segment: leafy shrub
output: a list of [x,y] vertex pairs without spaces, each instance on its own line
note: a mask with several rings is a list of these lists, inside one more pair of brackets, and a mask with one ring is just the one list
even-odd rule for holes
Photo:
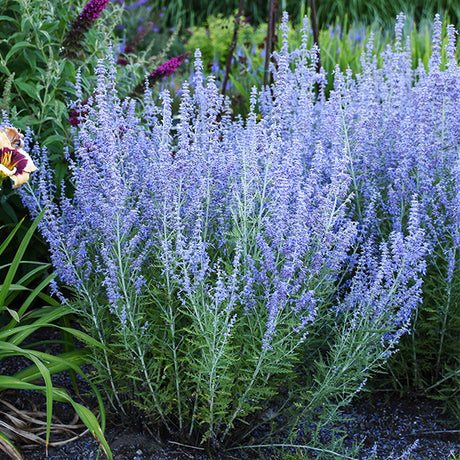
[[422,277],[426,269],[424,257],[432,249],[437,221],[455,237],[444,236],[443,242],[451,248],[458,235],[458,220],[451,220],[458,198],[458,179],[451,175],[457,166],[458,119],[453,115],[459,93],[451,89],[459,80],[450,30],[447,69],[440,70],[439,20],[435,26],[434,54],[427,72],[422,66],[413,75],[409,52],[401,43],[402,18],[397,24],[395,50],[387,48],[382,57],[384,65],[379,69],[370,43],[362,60],[362,74],[336,72],[336,86],[329,100],[315,90],[326,82],[315,70],[315,51],[307,47],[307,23],[300,48],[288,51],[286,19],[282,27],[283,45],[276,55],[275,84],[263,91],[252,90],[250,113],[246,120],[230,118],[229,102],[221,97],[213,76],[205,80],[199,51],[191,83],[183,82],[179,114],[173,119],[169,91],[161,92],[161,105],[156,105],[147,89],[140,116],[133,101],[117,96],[114,59],[98,62],[98,86],[75,138],[75,157],[70,159],[74,197],[56,197],[45,149],[34,148],[41,174],[36,189],[23,197],[34,213],[46,209],[41,231],[50,245],[51,256],[61,281],[75,292],[69,301],[87,331],[105,346],[94,350],[93,361],[108,398],[121,413],[132,403],[170,433],[217,448],[232,442],[232,437],[245,440],[258,426],[278,422],[296,438],[300,425],[315,422],[319,428],[334,419],[338,411],[393,354],[421,300]]
[[59,56],[60,52],[65,50],[63,44],[77,8],[81,8],[81,3],[76,5],[69,0],[57,3],[48,1],[39,3],[20,0],[6,0],[0,8],[1,19],[0,36],[1,40],[0,44],[1,56],[0,67],[2,71],[0,82],[10,89],[4,96],[4,108],[8,113],[11,122],[20,129],[32,128],[38,138],[57,156],[69,140],[67,101],[75,96],[74,87],[76,65],[88,65],[92,55],[101,52],[107,45],[113,26],[119,21],[120,9],[115,9],[104,15],[103,19],[112,23],[106,24],[96,21],[80,41],[71,46],[80,46],[86,53],[79,55],[80,61],[65,59]]
[[[69,117],[69,105],[75,98],[74,85],[78,68],[85,98],[92,94],[95,81],[93,70],[99,57],[104,55],[115,39],[114,30],[123,20],[128,21],[123,5],[102,0],[91,0],[86,2],[71,0],[56,3],[48,0],[40,3],[23,0],[5,0],[0,7],[0,86],[3,90],[1,107],[12,124],[23,130],[32,129],[37,140],[48,149],[51,161],[57,172],[57,183],[61,182],[67,167],[62,155],[63,149],[71,144]],[[129,51],[123,42],[112,51],[129,61],[129,65],[120,67],[119,82],[127,94],[152,70],[160,63],[154,60],[150,49],[138,49],[137,62],[131,62]],[[137,40],[134,34],[124,37],[124,41]],[[144,30],[144,36],[150,33],[150,42],[154,41],[151,30]],[[163,43],[162,53],[166,52],[171,44]]]
[[[354,78],[351,74],[336,73],[335,87],[328,102],[331,106],[330,112],[323,111],[331,146],[345,146],[351,164],[355,197],[354,215],[361,223],[364,233],[377,240],[407,225],[413,196],[418,196],[421,224],[425,230],[430,253],[424,287],[424,301],[417,311],[411,335],[405,337],[401,343],[401,351],[389,361],[391,373],[399,388],[436,389],[440,397],[451,402],[455,409],[459,382],[458,364],[458,323],[460,264],[459,242],[460,234],[459,204],[460,190],[458,153],[459,149],[460,129],[458,114],[460,73],[456,55],[454,26],[446,27],[446,38],[442,37],[442,25],[438,15],[433,26],[433,49],[427,68],[421,63],[413,72],[409,42],[405,43],[402,35],[404,16],[401,15],[396,26],[396,39],[393,50],[387,48],[382,56],[382,68],[377,67],[377,60],[369,43],[361,63],[363,72]],[[336,112],[342,115],[337,120]]]
[[[234,29],[234,21],[232,17],[224,17],[220,16],[209,16],[205,24],[199,27],[192,27],[190,30],[191,36],[187,41],[186,45],[187,49],[194,52],[198,47],[202,54],[202,58],[205,65],[209,65],[216,61],[221,67],[225,66],[231,43]],[[254,55],[258,54],[263,49],[266,36],[266,23],[256,28],[250,25],[249,21],[242,21],[238,33],[238,40],[237,45],[241,51],[245,48],[251,48]],[[263,59],[257,65],[263,67]],[[258,49],[258,53],[254,52]]]
[[[67,34],[78,14],[82,14],[86,2],[73,0],[33,2],[26,0],[5,0],[0,3],[0,83],[1,111],[5,121],[23,131],[32,129],[36,138],[42,145],[47,146],[51,161],[56,172],[56,180],[58,184],[67,174],[67,166],[62,154],[64,147],[71,144],[68,103],[75,98],[74,84],[77,67],[80,67],[84,86],[90,88],[92,77],[88,63],[103,51],[104,53],[114,27],[120,19],[121,9],[112,5],[108,5],[108,11],[103,11],[101,17],[96,21],[88,23],[89,28],[83,36],[75,37],[80,41],[74,43],[80,51],[77,58],[64,57],[61,53]],[[26,213],[16,195],[4,187],[0,199],[0,222],[6,224],[18,222]],[[42,252],[36,257],[44,257]]]

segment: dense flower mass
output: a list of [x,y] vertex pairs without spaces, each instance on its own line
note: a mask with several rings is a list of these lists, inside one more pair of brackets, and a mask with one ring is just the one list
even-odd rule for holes
[[102,11],[107,7],[109,0],[90,0],[84,7],[82,11],[71,24],[71,28],[66,37],[62,45],[62,49],[61,54],[66,57],[72,58],[77,57],[82,48],[82,43],[84,39],[84,34],[88,32],[94,23],[99,17]]
[[100,14],[106,7],[110,0],[90,0],[85,6],[73,24],[73,28],[78,28],[82,29],[89,28],[93,22],[94,22],[99,18]]
[[[106,360],[95,360],[101,379],[116,387],[118,378],[131,399],[144,390],[149,392],[147,413],[160,420],[170,432],[199,432],[204,438],[222,442],[235,424],[252,412],[267,409],[284,388],[303,388],[292,369],[304,369],[303,375],[314,375],[313,390],[296,394],[307,408],[322,404],[320,397],[343,398],[344,391],[358,392],[368,374],[386,361],[410,326],[414,311],[420,303],[427,258],[439,244],[451,258],[449,273],[458,273],[458,175],[460,79],[458,64],[453,57],[454,44],[449,39],[448,66],[442,71],[437,47],[428,69],[412,71],[409,51],[401,36],[403,17],[398,18],[396,47],[385,50],[382,67],[378,69],[371,42],[365,53],[360,74],[336,71],[334,88],[329,99],[316,89],[324,87],[324,76],[316,72],[316,49],[307,49],[304,41],[299,49],[288,50],[286,18],[281,30],[284,42],[273,69],[274,81],[270,88],[252,91],[249,117],[232,119],[230,102],[222,96],[213,77],[205,78],[199,50],[196,54],[192,81],[182,83],[179,113],[173,118],[171,96],[166,90],[160,93],[160,105],[154,103],[150,91],[145,91],[142,114],[136,113],[136,101],[117,97],[113,57],[97,66],[98,83],[92,103],[85,106],[88,116],[77,125],[74,159],[69,158],[74,195],[70,199],[64,189],[58,202],[46,152],[42,152],[40,174],[34,195],[24,195],[24,202],[37,214],[43,206],[48,210],[40,227],[50,246],[52,259],[61,281],[77,290],[76,310],[87,319],[86,325],[105,345]],[[185,58],[185,54],[169,60],[150,75],[150,82],[173,73]],[[320,390],[322,370],[330,390]],[[293,399],[292,411],[302,403]]]
[[0,184],[8,176],[14,183],[13,187],[15,188],[23,184],[28,181],[30,173],[36,171],[37,169],[29,155],[23,149],[24,145],[23,138],[24,136],[18,132],[15,128],[9,127],[0,127]]

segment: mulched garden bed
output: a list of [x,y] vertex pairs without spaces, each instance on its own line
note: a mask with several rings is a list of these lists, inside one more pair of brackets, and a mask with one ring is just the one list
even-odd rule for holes
[[[347,433],[346,443],[350,444],[354,441],[363,442],[364,446],[361,458],[366,458],[375,447],[378,453],[377,458],[384,459],[390,456],[396,459],[418,439],[418,444],[412,452],[411,460],[455,460],[460,454],[460,428],[442,414],[442,407],[437,401],[422,397],[408,396],[401,398],[380,394],[371,397],[366,396],[357,400],[349,406],[344,414],[345,419],[340,425]],[[123,424],[116,424],[115,420],[109,418],[106,436],[116,460],[179,459],[210,459],[203,450],[186,446],[180,443],[167,441],[160,445],[146,427],[141,427],[135,422],[130,426]],[[82,427],[74,430],[77,435],[84,433],[81,437],[58,447],[50,447],[48,453],[50,460],[89,460],[98,458],[98,442]],[[264,451],[233,451],[231,455],[219,455],[220,459],[243,458],[278,459],[279,455],[268,449]],[[45,448],[41,446],[27,447],[19,445],[24,460],[42,460],[46,458]],[[63,423],[70,423],[73,416],[69,407],[55,402],[55,413]],[[8,392],[3,397],[19,406],[31,395]],[[73,436],[69,434],[59,433],[65,440]],[[7,456],[0,453],[0,460],[8,460]],[[37,406],[37,411],[44,408]],[[99,458],[105,458],[101,453]]]

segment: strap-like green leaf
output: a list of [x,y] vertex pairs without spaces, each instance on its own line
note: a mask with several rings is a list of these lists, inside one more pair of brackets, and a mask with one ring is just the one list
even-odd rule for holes
[[46,436],[46,445],[48,445],[50,433],[53,401],[53,390],[50,371],[49,371],[42,361],[44,354],[47,357],[51,357],[51,355],[33,350],[22,349],[10,343],[0,342],[0,349],[4,349],[6,348],[12,350],[15,355],[21,355],[26,357],[32,361],[40,372],[40,377],[43,378],[45,385],[44,390],[46,398],[46,411],[47,415]]
[[[63,353],[56,356],[54,361],[47,364],[47,368],[52,375],[58,373],[80,366],[88,362],[88,349],[79,349],[67,353]],[[26,382],[32,382],[40,377],[40,372],[35,365],[31,365],[15,374],[15,377]]]
[[[18,309],[17,314],[19,318],[22,318],[33,301],[37,298],[39,294],[45,287],[49,285],[50,281],[55,278],[55,274],[53,273],[46,278],[37,286],[30,293],[26,300],[22,304],[20,308]],[[16,323],[16,321],[12,320],[7,327],[9,329],[13,328],[19,321],[18,319]]]
[[16,232],[17,232],[21,225],[24,219],[22,219],[15,227],[10,233],[6,239],[4,240],[0,246],[0,255],[3,253],[6,248],[13,238]]
[[20,453],[16,448],[12,442],[4,433],[0,432],[0,450],[1,450],[7,454],[12,460],[23,460],[23,459]]
[[44,214],[44,209],[37,217],[28,230],[24,236],[17,250],[16,254],[6,275],[2,286],[0,290],[0,311],[4,309],[5,300],[8,294],[11,284],[27,247],[40,221]]
[[[109,460],[114,460],[109,446],[104,437],[102,429],[93,413],[89,409],[74,401],[63,389],[52,388],[52,395],[54,400],[70,404],[80,417],[82,421],[96,438],[99,442],[104,450]],[[7,388],[16,389],[33,390],[45,393],[46,389],[41,386],[21,381],[14,377],[0,375],[0,387]]]
[[0,330],[0,340],[5,340],[10,336],[9,342],[19,346],[26,338],[41,327],[57,327],[53,322],[63,316],[68,315],[68,308],[61,306],[60,307],[54,308],[41,312],[41,316],[32,317],[32,315],[27,316],[29,320],[36,318],[34,322],[9,329]]

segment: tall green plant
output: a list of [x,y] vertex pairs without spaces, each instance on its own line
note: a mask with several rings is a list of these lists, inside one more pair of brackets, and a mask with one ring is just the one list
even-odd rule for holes
[[[102,421],[101,426],[92,412],[81,404],[75,402],[65,390],[53,387],[51,376],[60,372],[67,371],[83,375],[80,366],[88,361],[86,349],[72,350],[71,342],[67,344],[67,352],[55,356],[33,347],[27,340],[33,333],[45,327],[59,328],[64,332],[67,339],[73,336],[95,347],[100,346],[96,341],[84,333],[58,323],[67,319],[71,312],[67,306],[62,306],[44,292],[55,277],[55,273],[49,273],[50,265],[46,263],[24,261],[23,257],[34,233],[44,213],[43,211],[28,229],[11,262],[0,266],[0,272],[4,273],[0,287],[0,360],[22,356],[31,361],[31,365],[13,375],[0,375],[0,391],[9,390],[34,390],[46,395],[46,447],[50,441],[52,408],[54,400],[70,404],[90,431],[99,441],[108,458],[113,458],[103,434],[104,424],[104,410],[101,398],[96,387],[90,383],[98,402]],[[18,450],[5,433],[0,432],[0,449],[16,460],[22,458]],[[0,246],[0,257],[12,241],[21,224],[19,222]],[[17,278],[17,271],[20,264],[32,265],[25,276]],[[44,385],[33,383],[42,378]],[[18,305],[22,298],[22,303]]]

